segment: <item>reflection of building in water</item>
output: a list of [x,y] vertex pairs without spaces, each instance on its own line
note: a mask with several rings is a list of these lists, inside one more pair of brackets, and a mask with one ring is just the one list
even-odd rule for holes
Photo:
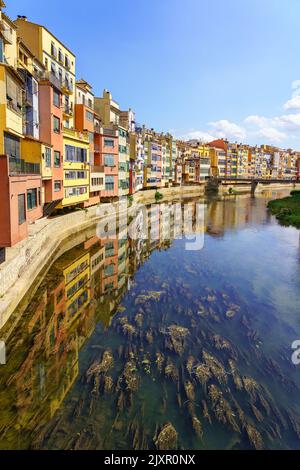
[[[155,249],[168,249],[174,235],[174,212],[170,211],[170,217],[165,219],[157,204],[157,211],[148,212],[150,220],[146,240],[139,237],[135,240],[124,238],[125,230],[120,230],[118,238],[104,240],[95,236],[86,240],[63,255],[52,265],[26,309],[29,313],[20,318],[19,323],[8,342],[9,358],[7,365],[1,367],[0,388],[0,397],[6,397],[1,408],[7,410],[0,416],[0,443],[6,448],[19,442],[18,436],[22,434],[22,448],[27,446],[26,440],[32,443],[32,435],[39,426],[47,423],[61,405],[65,397],[78,377],[78,360],[79,352],[85,342],[93,333],[99,320],[104,327],[108,327],[126,290],[130,287],[130,279]],[[141,229],[143,218],[140,211],[134,219],[137,228]],[[9,395],[3,392],[7,387],[9,383]],[[156,237],[153,241],[149,238],[151,233]],[[26,340],[26,346],[24,346],[24,333]]]
[[[270,216],[266,210],[265,203],[265,199],[258,196],[254,199],[249,198],[248,196],[239,195],[232,199],[217,200],[209,202],[207,208],[207,231],[210,235],[217,236],[221,236],[230,229],[240,229],[252,225],[258,225],[267,222]],[[255,211],[251,208],[254,204],[256,207]]]

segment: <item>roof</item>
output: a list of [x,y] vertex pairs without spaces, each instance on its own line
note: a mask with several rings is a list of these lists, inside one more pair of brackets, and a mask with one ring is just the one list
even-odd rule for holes
[[[63,46],[69,53],[75,57],[77,56],[59,39],[46,27],[37,23],[32,22],[27,20],[21,19],[23,18],[19,18],[14,22],[19,21],[23,21],[39,27],[39,28],[43,28],[45,30],[54,38],[63,45]],[[15,26],[17,26],[16,24]]]

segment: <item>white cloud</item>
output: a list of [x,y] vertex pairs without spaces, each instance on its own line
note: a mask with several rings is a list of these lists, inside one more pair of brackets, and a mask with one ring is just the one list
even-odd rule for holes
[[256,135],[261,138],[265,139],[269,142],[275,143],[279,143],[283,141],[287,138],[286,134],[272,127],[265,127],[257,131]]
[[225,119],[209,122],[205,129],[188,131],[182,134],[182,138],[187,140],[192,139],[198,139],[208,142],[218,138],[226,138],[232,141],[239,141],[254,144],[281,144],[292,147],[292,140],[300,145],[300,80],[294,80],[291,87],[293,91],[291,98],[282,107],[288,112],[278,116],[268,117],[261,115],[249,115],[240,123],[233,122]]
[[213,128],[215,134],[220,138],[226,138],[236,140],[244,140],[246,137],[246,132],[244,128],[235,123],[229,121],[225,119],[217,121],[215,121],[208,124]]
[[299,94],[300,92],[300,80],[294,80],[292,83],[291,89],[292,88],[293,90],[297,90],[292,94],[295,96],[295,94]]
[[284,104],[284,109],[289,110],[300,110],[300,95],[298,95],[293,97]]
[[205,142],[209,142],[215,140],[217,137],[207,132],[199,130],[192,130],[180,136],[181,139],[186,140],[192,140],[194,139]]

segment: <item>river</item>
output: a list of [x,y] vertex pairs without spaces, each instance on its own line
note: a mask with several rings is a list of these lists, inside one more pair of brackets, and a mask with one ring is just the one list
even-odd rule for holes
[[205,201],[205,227],[197,229],[205,236],[202,250],[186,250],[186,239],[162,238],[163,227],[158,212],[156,221],[157,237],[143,240],[119,239],[104,240],[90,234],[56,260],[44,274],[35,293],[27,299],[23,314],[15,323],[6,341],[6,365],[0,365],[0,449],[151,449],[164,447],[164,437],[179,449],[300,449],[300,366],[292,362],[292,343],[300,338],[300,255],[299,230],[280,226],[266,208],[267,201],[286,193],[269,191],[255,196],[243,195]]

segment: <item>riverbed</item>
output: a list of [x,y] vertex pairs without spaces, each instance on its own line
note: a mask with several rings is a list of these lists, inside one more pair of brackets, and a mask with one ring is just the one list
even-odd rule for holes
[[[156,213],[154,236],[135,240],[121,238],[105,240],[89,233],[85,240],[65,253],[37,281],[40,287],[22,306],[22,314],[6,341],[6,365],[0,365],[0,449],[153,449],[162,447],[162,431],[170,435],[170,446],[179,449],[300,449],[300,365],[294,364],[292,343],[300,338],[300,230],[281,226],[265,207],[269,200],[286,195],[286,191],[267,191],[254,197],[243,195],[203,200],[205,212],[204,226],[193,225],[205,241],[199,250],[186,250],[186,238],[177,238],[171,225],[170,236],[166,237],[161,212]],[[132,219],[138,229],[140,213]],[[189,201],[194,208],[200,200],[195,198]]]

